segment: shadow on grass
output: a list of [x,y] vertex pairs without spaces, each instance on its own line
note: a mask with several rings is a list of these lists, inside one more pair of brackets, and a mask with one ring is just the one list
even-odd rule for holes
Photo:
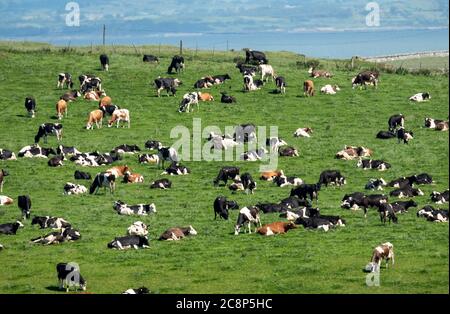
[[58,286],[54,286],[54,285],[52,286],[48,286],[47,285],[46,290],[60,292],[65,292],[65,290],[64,289],[60,289]]

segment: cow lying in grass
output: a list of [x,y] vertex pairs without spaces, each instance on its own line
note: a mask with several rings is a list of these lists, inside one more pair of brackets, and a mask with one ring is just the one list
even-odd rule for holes
[[164,232],[162,234],[159,238],[158,240],[176,241],[185,238],[186,236],[193,235],[197,235],[197,231],[191,226],[187,227],[180,227],[170,228]]

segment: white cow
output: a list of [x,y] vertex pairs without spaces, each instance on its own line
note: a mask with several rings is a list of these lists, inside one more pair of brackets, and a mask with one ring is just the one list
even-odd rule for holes
[[263,64],[262,64],[258,66],[259,70],[261,73],[261,80],[264,81],[265,77],[271,77],[271,78],[273,82],[276,76],[273,68],[271,65]]
[[321,93],[333,95],[337,93],[337,91],[340,91],[340,89],[338,85],[335,85],[333,86],[329,84],[326,85],[320,89],[320,91]]

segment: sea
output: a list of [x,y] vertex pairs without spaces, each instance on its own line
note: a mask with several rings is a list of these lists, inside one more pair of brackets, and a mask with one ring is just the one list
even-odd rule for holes
[[[289,51],[312,57],[338,59],[351,58],[352,56],[369,57],[431,51],[449,51],[449,28],[403,29],[377,30],[361,30],[298,32],[218,33],[154,33],[149,31],[128,33],[113,31],[108,31],[107,27],[105,39],[107,45],[171,45],[178,46],[181,40],[186,48],[206,50],[240,50],[244,48],[250,48],[254,50],[269,51]],[[66,33],[50,34],[41,35],[36,33],[31,36],[23,36],[17,37],[11,36],[6,38],[0,35],[0,40],[10,40],[47,42],[56,45],[86,46],[102,44],[102,28],[88,33],[84,32],[80,34],[71,30],[70,34]]]

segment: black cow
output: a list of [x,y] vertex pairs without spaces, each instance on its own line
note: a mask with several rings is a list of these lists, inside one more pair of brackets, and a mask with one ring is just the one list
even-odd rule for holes
[[396,133],[389,131],[379,131],[376,136],[376,138],[381,139],[387,139],[394,138],[396,137]]
[[391,219],[394,223],[398,223],[398,219],[396,215],[395,211],[392,205],[387,203],[381,203],[378,208],[378,211],[380,215],[380,219],[385,225],[387,217],[389,219],[389,223],[391,223]]
[[108,243],[107,247],[110,248],[122,250],[126,249],[135,248],[135,249],[142,248],[149,248],[149,241],[146,237],[142,236],[134,235],[129,235],[127,236],[121,237],[117,237],[112,241]]
[[383,178],[378,178],[380,179],[370,179],[368,183],[365,185],[365,189],[372,190],[383,190],[383,186],[386,186],[387,184]]
[[143,58],[143,62],[154,62],[159,63],[159,58],[153,55],[144,55]]
[[105,105],[101,105],[100,103],[99,108],[103,113],[104,116],[108,115],[112,116],[115,110],[122,109],[118,106],[113,104]]
[[240,72],[241,73],[245,75],[247,74],[253,76],[256,74],[257,70],[258,69],[254,66],[252,66],[246,65],[242,63],[238,63],[237,65],[236,63],[236,68],[238,68]]
[[320,175],[320,177],[318,183],[322,185],[328,186],[328,184],[333,184],[341,186],[346,184],[345,176],[344,178],[341,174],[340,171],[334,170],[324,170]]
[[172,162],[170,166],[167,168],[165,170],[162,174],[177,175],[186,175],[191,173],[190,169],[176,162]]
[[15,235],[19,227],[24,227],[24,225],[19,221],[17,221],[13,223],[0,224],[0,234],[13,235]]
[[402,177],[391,181],[386,185],[390,187],[402,188],[407,187],[411,187],[413,182],[408,178],[404,177]]
[[37,144],[42,137],[44,138],[44,142],[47,143],[47,136],[51,135],[55,135],[56,136],[58,141],[62,140],[62,135],[63,125],[59,123],[44,123],[39,126],[38,132],[35,137],[35,143]]
[[27,111],[29,116],[32,118],[36,117],[35,116],[36,104],[36,102],[34,98],[35,97],[29,96],[25,98],[25,107]]
[[358,192],[344,196],[343,201],[340,208],[348,209],[352,208],[357,209],[362,206],[364,210],[364,216],[367,217],[367,208],[372,207],[379,207],[381,203],[385,203],[388,202],[388,197],[384,195],[378,194],[367,195],[367,196],[359,192]]
[[439,204],[441,204],[449,202],[449,189],[448,189],[443,192],[442,193],[434,191],[430,194],[431,200],[436,203]]
[[168,68],[168,74],[172,74],[173,73],[172,70],[175,69],[176,73],[180,73],[183,69],[184,71],[184,61],[185,63],[184,57],[177,55],[175,55],[172,59],[171,63]]
[[0,147],[0,160],[15,160],[16,158],[15,153],[11,151],[6,149],[1,149]]
[[264,53],[259,51],[254,51],[250,49],[244,49],[244,50],[246,54],[246,58],[245,63],[250,64],[248,63],[264,64],[268,64],[269,62]]
[[100,58],[100,62],[101,64],[102,70],[108,71],[109,69],[109,59],[107,55],[105,54],[101,54],[99,58]]
[[227,74],[223,74],[225,75],[216,75],[212,76],[213,82],[215,84],[221,84],[225,82],[227,80],[231,80],[231,77]]
[[80,97],[81,95],[81,93],[80,92],[76,90],[72,90],[72,91],[67,92],[63,94],[60,98],[61,99],[67,101],[65,102],[70,102],[76,100],[76,98]]
[[80,171],[79,170],[75,170],[74,174],[74,178],[78,180],[89,180],[91,179],[91,175],[89,173]]
[[279,76],[275,78],[275,83],[277,87],[277,91],[280,93],[284,94],[286,90],[286,81],[284,77],[280,76]]
[[64,85],[66,85],[66,87],[72,89],[74,84],[72,79],[72,75],[69,73],[59,73],[58,76],[57,88],[64,88]]
[[91,184],[89,192],[90,194],[97,193],[100,187],[109,188],[111,194],[114,192],[115,188],[115,179],[116,179],[115,175],[110,173],[104,172],[97,174],[92,184]]
[[299,198],[295,196],[291,196],[289,197],[284,199],[279,202],[281,203],[279,204],[284,205],[292,209],[298,208],[301,207],[309,207],[312,205],[310,201],[306,199],[299,199]]
[[282,204],[264,203],[258,203],[258,204],[254,206],[256,207],[261,211],[264,213],[273,213],[275,212],[284,213],[291,209],[286,205]]
[[401,213],[408,212],[408,209],[411,207],[417,207],[418,205],[417,203],[412,200],[407,200],[409,201],[399,201],[392,203],[391,204],[395,213]]
[[27,195],[22,195],[18,196],[18,205],[19,209],[21,209],[22,216],[24,220],[30,218],[31,210],[31,200],[29,196]]
[[214,219],[216,219],[218,214],[220,218],[227,220],[228,220],[229,214],[228,210],[231,209],[238,209],[239,205],[234,201],[228,201],[226,197],[224,196],[218,196],[214,201],[213,205],[214,209],[214,215],[215,215]]
[[87,282],[80,273],[80,270],[78,269],[76,264],[66,263],[58,263],[56,267],[59,288],[62,289],[65,287],[67,293],[69,290],[70,286],[75,286],[75,291],[79,286],[84,292],[87,287]]
[[398,127],[404,127],[405,118],[404,117],[402,114],[398,114],[390,117],[388,121],[389,130],[390,132],[394,132],[397,128]]
[[375,71],[364,71],[357,74],[357,76],[352,79],[352,87],[354,88],[358,85],[366,87],[367,85],[371,84],[377,87],[378,83],[379,73]]
[[154,189],[155,188],[165,189],[173,187],[172,186],[172,184],[170,180],[166,179],[158,179],[160,180],[155,180],[150,186],[150,188]]
[[409,182],[410,180],[411,185],[414,184],[432,184],[433,182],[432,176],[426,173],[420,173],[422,174],[415,175],[408,177]]
[[402,127],[401,127],[397,130],[397,134],[398,142],[399,144],[402,140],[404,144],[408,144],[408,143],[412,138],[413,140],[413,132],[411,131],[407,131]]
[[404,186],[404,187],[394,190],[390,192],[390,196],[399,197],[397,198],[411,197],[424,195],[424,193],[419,189],[413,188],[410,186]]
[[166,90],[168,97],[169,95],[169,91],[174,97],[176,93],[176,87],[177,87],[183,83],[178,79],[176,78],[164,78],[158,77],[158,78],[154,80],[155,85],[157,90],[157,94],[159,98],[160,97],[160,93],[162,90]]
[[225,92],[221,92],[221,103],[236,103],[236,98],[234,96],[230,96]]
[[224,181],[225,185],[227,184],[228,179],[233,180],[241,178],[239,177],[240,169],[237,167],[235,167],[226,166],[221,168],[215,180],[213,181],[215,186],[219,185],[219,181]]
[[111,152],[112,153],[116,153],[120,154],[127,153],[133,154],[136,152],[142,151],[141,150],[137,145],[133,145],[123,144],[114,148]]
[[249,173],[243,173],[241,177],[241,181],[245,190],[249,190],[253,195],[253,192],[256,188],[257,184]]
[[56,167],[63,166],[63,160],[65,160],[65,157],[62,155],[58,155],[48,160],[48,166],[52,167]]
[[300,198],[301,199],[305,199],[309,196],[310,200],[313,201],[313,199],[316,199],[316,204],[318,201],[318,193],[320,190],[321,186],[320,182],[316,184],[303,184],[294,189],[291,189],[290,196],[296,196]]
[[298,157],[299,155],[298,150],[291,146],[287,146],[279,149],[279,155],[282,157]]

